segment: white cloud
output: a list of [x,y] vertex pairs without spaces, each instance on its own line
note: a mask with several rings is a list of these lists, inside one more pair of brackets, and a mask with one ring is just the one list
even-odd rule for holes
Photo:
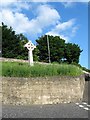
[[60,23],[59,23],[54,30],[57,31],[63,31],[69,29],[71,26],[72,28],[73,23],[74,25],[75,19],[72,19],[66,22]]
[[[67,0],[56,0],[58,1],[54,0],[30,0],[31,3],[32,2],[67,2]],[[68,2],[89,2],[89,0],[68,0]],[[28,1],[29,1],[29,0],[28,0]]]
[[10,0],[2,0],[0,6],[1,7],[7,7],[11,5],[13,3],[15,3],[19,0],[12,0],[14,1]]
[[5,5],[6,5],[16,2],[65,2],[69,3],[70,2],[89,2],[89,0],[68,0],[69,1],[67,2],[67,0],[3,0],[0,2]]
[[16,12],[11,9],[5,8],[1,11],[3,12],[0,12],[0,18],[1,18],[2,15],[2,20],[0,19],[0,22],[4,21],[3,22],[7,25],[12,26],[14,30],[18,33],[27,33],[31,35],[32,36],[33,34],[36,35],[39,33],[42,33],[43,29],[46,27],[56,24],[56,23],[60,18],[60,16],[57,11],[53,8],[47,5],[40,5],[40,7],[39,5],[37,9],[36,7],[37,14],[36,18],[34,18],[30,20],[26,15],[26,14],[16,11]]
[[69,8],[73,7],[74,4],[75,6],[75,2],[65,2],[61,3],[63,4],[65,8]]
[[5,5],[13,3],[13,2],[17,2],[19,0],[3,0],[1,1],[2,5]]
[[25,31],[26,27],[24,27],[28,25],[26,24],[30,21],[28,19],[24,14],[20,13],[13,13],[12,11],[8,10],[3,10],[2,13],[2,17],[3,15],[2,20],[2,21],[0,19],[0,23],[1,22],[3,21],[5,24],[9,26],[12,26],[14,30],[18,33],[22,32],[23,34]]
[[61,36],[59,37],[65,40],[65,42],[67,42],[69,41],[69,36],[64,36],[66,35],[55,32],[51,31],[47,33],[46,34],[46,35],[59,36]]
[[76,26],[72,28],[72,37],[75,36],[76,32],[79,28],[80,27]]
[[[46,4],[38,4],[35,9],[34,12],[35,10],[35,17],[32,18],[32,19],[24,13],[22,13],[23,8],[24,9],[28,10],[29,13],[31,10],[31,2],[30,4],[23,2],[15,2],[18,0],[14,0],[15,3],[9,2],[11,0],[7,0],[9,1],[5,3],[5,0],[3,0],[4,7],[3,8],[1,12],[0,10],[0,22],[2,22],[3,21],[6,25],[11,26],[12,26],[12,27],[16,32],[17,33],[23,33],[29,36],[37,36],[39,34],[43,34],[44,29],[47,29],[49,27],[53,27],[53,29],[52,29],[48,32],[47,33],[47,34],[55,36],[56,35],[60,36],[67,41],[69,41],[70,36],[71,38],[71,34],[72,32],[72,36],[74,36],[78,28],[78,27],[74,25],[75,23],[75,19],[72,19],[65,22],[60,22],[61,18],[60,14],[57,11],[57,10]],[[13,5],[14,7],[14,8],[12,7]],[[69,30],[70,32],[68,32]]]
[[58,23],[55,27],[55,28],[50,31],[52,32],[56,33],[54,32],[60,33],[61,32],[69,29],[72,28],[73,24],[74,26],[75,20],[76,19],[72,19],[66,22]]
[[37,12],[38,10],[38,15],[37,19],[38,23],[40,23],[41,28],[42,27],[47,26],[53,25],[51,24],[56,24],[60,18],[60,16],[56,10],[47,5],[41,5],[40,7],[39,5]]
[[2,11],[2,9],[10,9],[10,10],[15,12],[18,11],[22,11],[20,10],[25,9],[29,10],[30,6],[29,4],[28,6],[28,3],[24,1],[20,0],[22,1],[18,0],[2,0],[0,6],[0,11]]
[[14,17],[12,12],[9,10],[2,10],[2,14],[1,12],[2,17],[2,21],[0,21],[0,22],[4,21],[2,22],[8,23],[8,25],[13,25],[14,21]]
[[66,40],[67,43],[69,41],[71,37],[75,36],[76,32],[78,28],[75,24],[75,19],[70,19],[72,20],[66,21],[68,22],[58,23],[59,24],[54,27],[56,28],[54,28],[50,31],[45,34],[51,35],[55,35],[53,36],[57,35],[61,37]]

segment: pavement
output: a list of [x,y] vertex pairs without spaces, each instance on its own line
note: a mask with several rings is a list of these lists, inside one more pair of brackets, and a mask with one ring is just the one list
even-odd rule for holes
[[83,99],[83,101],[79,103],[67,103],[69,104],[64,103],[53,105],[37,105],[21,106],[16,106],[6,105],[2,105],[2,118],[87,118],[89,117],[88,114],[90,111],[90,105],[88,101],[89,98],[88,93],[88,85],[90,85],[90,82],[88,81],[86,81],[85,86],[84,94]]

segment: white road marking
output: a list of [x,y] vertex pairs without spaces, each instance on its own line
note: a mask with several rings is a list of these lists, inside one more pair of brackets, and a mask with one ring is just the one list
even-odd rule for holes
[[79,107],[85,107],[83,105],[79,105]]
[[76,103],[76,105],[79,105],[79,103]]
[[82,109],[89,110],[90,110],[89,108],[85,107]]
[[86,102],[82,102],[82,104],[87,105],[87,103]]
[[88,107],[90,107],[90,105],[87,104],[89,103],[83,102],[81,103],[75,103],[78,107],[83,108],[83,109],[88,111],[89,110],[90,110]]
[[90,107],[90,105],[86,105],[89,107]]

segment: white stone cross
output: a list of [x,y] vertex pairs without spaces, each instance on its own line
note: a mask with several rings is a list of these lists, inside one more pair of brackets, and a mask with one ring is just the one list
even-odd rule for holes
[[35,50],[33,49],[37,47],[30,41],[23,46],[26,47],[28,50],[28,57],[29,63],[32,67],[33,65],[33,55],[32,51]]

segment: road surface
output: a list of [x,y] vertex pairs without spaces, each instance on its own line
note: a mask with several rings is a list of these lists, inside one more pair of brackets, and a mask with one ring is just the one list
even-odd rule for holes
[[[5,118],[88,118],[88,112],[90,112],[90,104],[88,104],[88,82],[86,82],[85,87],[84,95],[83,97],[83,101],[80,103],[73,103],[65,104],[49,105],[39,105],[23,106],[10,106],[6,105],[8,106],[4,105],[2,107],[2,117]],[[90,85],[90,82],[89,83]]]

